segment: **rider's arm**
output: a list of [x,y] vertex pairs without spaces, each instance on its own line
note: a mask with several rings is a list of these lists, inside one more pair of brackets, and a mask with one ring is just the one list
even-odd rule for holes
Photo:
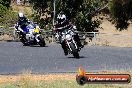
[[18,29],[19,25],[18,20],[15,25],[15,28]]
[[17,21],[15,25],[15,28],[17,32],[21,32],[19,31],[23,32],[23,30],[21,29],[19,21]]
[[20,26],[20,22],[18,21],[17,20],[15,27],[18,33],[19,32],[21,31],[22,33],[23,31]]

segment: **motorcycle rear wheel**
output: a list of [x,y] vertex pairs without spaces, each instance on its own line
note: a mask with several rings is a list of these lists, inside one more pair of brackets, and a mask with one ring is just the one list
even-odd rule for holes
[[41,47],[45,47],[46,45],[44,38],[41,37],[43,36],[39,36],[38,38],[40,41],[39,40],[39,44]]

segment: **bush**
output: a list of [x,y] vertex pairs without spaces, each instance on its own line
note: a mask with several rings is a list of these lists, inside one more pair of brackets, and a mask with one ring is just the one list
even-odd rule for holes
[[0,4],[1,4],[6,7],[9,8],[11,3],[11,0],[0,0]]
[[14,23],[15,25],[17,18],[17,13],[15,12],[10,11],[12,10],[7,10],[3,16],[1,17],[0,18],[0,22],[1,26],[7,26],[5,27],[13,26]]
[[11,10],[10,5],[11,0],[0,0],[0,23],[1,25],[0,26],[4,26],[8,27],[9,26],[13,26],[11,25],[15,23],[16,17],[17,17],[15,12],[12,12],[12,8]]
[[7,11],[7,7],[1,4],[0,5],[0,18],[3,18],[4,14],[5,15]]
[[110,8],[111,6],[111,14],[114,20],[115,20],[116,28],[120,30],[120,31],[126,29],[127,29],[128,25],[129,25],[128,20],[132,19],[132,13],[131,15],[132,11],[132,7],[131,3],[132,5],[132,0],[112,0],[111,4]]
[[[96,16],[90,13],[95,11],[103,5],[101,2],[101,0],[97,1],[98,0],[56,0],[56,17],[58,13],[62,12],[67,15],[68,20],[70,20],[75,23],[75,26],[76,24],[78,30],[81,31],[93,31],[97,28],[99,27],[100,23],[98,20],[93,19],[94,16]],[[40,23],[41,24],[45,24],[43,25],[47,24],[43,21],[46,21],[47,23],[47,18],[46,20],[42,19],[40,19],[40,18],[45,15],[46,12],[48,15],[51,15],[51,18],[48,18],[48,24],[51,24],[52,21],[51,20],[53,17],[53,0],[40,0],[44,2],[43,3],[38,0],[30,0],[30,2],[33,6],[33,7],[36,12],[37,13],[35,13],[37,17],[39,17],[39,19],[38,18],[36,18],[34,19],[39,20]]]

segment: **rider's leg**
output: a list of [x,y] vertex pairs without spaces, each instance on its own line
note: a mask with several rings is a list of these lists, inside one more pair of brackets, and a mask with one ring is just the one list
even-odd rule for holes
[[18,29],[17,30],[21,32],[24,32],[22,28],[18,27]]
[[39,42],[41,41],[37,38],[41,35],[38,35],[34,34],[35,38],[37,42]]

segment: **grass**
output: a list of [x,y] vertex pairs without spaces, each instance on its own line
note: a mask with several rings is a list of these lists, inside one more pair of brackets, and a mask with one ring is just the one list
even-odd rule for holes
[[0,84],[0,88],[124,88],[124,87],[128,88],[132,88],[132,84],[86,84],[82,86],[78,85],[75,80],[56,80],[42,81],[44,80],[40,81],[32,81],[26,80],[26,81],[24,80],[22,81],[7,83]]
[[[0,75],[0,88],[132,88],[132,83],[126,84],[86,84],[82,86],[78,85],[76,81],[76,74],[74,73],[60,73],[56,74],[58,73],[52,74],[54,73],[50,74],[31,74],[31,71],[30,73],[26,73],[14,75]],[[103,71],[101,72],[91,73],[94,74],[98,74],[96,73],[101,74],[101,73],[106,74],[114,74],[118,73],[118,74],[120,73],[125,74],[123,73],[130,74],[131,76],[132,72],[124,71],[120,72],[122,71],[109,72],[107,71]],[[89,74],[91,74],[90,72]]]

